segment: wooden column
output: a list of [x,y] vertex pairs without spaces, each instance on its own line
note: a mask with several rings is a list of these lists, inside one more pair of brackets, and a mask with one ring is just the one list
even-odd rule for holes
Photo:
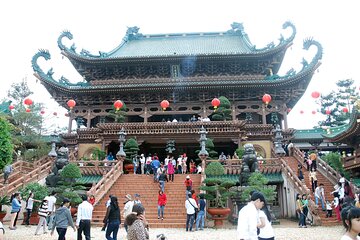
[[284,129],[288,129],[287,113],[287,112],[288,111],[284,110],[282,115],[283,115],[284,124],[283,128],[284,126]]
[[203,118],[207,117],[206,105],[204,101],[203,104],[203,117],[202,115]]
[[236,113],[235,104],[232,104],[232,120],[235,121],[236,119]]
[[148,121],[148,112],[147,114],[148,109],[146,104],[145,103],[144,112],[144,123],[147,123]]
[[72,127],[72,123],[73,117],[72,118],[72,113],[70,110],[69,115],[68,130],[68,134],[72,133],[71,132]]
[[266,124],[266,108],[265,104],[262,104],[262,124]]
[[91,123],[91,113],[90,115],[91,110],[89,107],[87,115],[87,129],[90,129]]

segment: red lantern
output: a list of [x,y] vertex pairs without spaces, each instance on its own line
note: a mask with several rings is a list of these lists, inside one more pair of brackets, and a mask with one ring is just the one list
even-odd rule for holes
[[76,104],[75,100],[71,99],[72,100],[68,100],[67,103],[67,104],[70,109],[70,110],[74,108]]
[[45,114],[45,110],[42,109],[40,112],[42,115]]
[[28,108],[26,108],[26,112],[28,113],[32,111]]
[[304,111],[302,110],[300,110],[300,114],[304,114]]
[[326,115],[330,115],[331,114],[331,110],[327,109],[325,112]]
[[160,105],[164,111],[169,107],[169,102],[167,100],[163,100],[160,104]]
[[315,115],[316,113],[315,109],[314,111],[313,109],[312,114]]
[[10,105],[9,108],[9,110],[13,110],[15,107],[12,105]]
[[53,115],[56,116],[57,116],[57,112],[53,112]]
[[117,100],[116,102],[115,100],[114,106],[117,112],[118,111],[123,107],[123,102],[121,100]]
[[271,99],[272,101],[271,95],[267,94],[264,94],[262,98],[262,101],[267,105],[270,101],[271,103]]
[[29,98],[27,98],[24,100],[24,104],[29,106],[32,105],[33,101]]
[[315,91],[311,93],[312,98],[316,99],[320,97],[320,93],[316,91]]
[[349,111],[347,107],[345,107],[341,110],[345,113],[348,113]]
[[218,98],[214,98],[211,103],[215,110],[217,109],[220,104],[220,100]]

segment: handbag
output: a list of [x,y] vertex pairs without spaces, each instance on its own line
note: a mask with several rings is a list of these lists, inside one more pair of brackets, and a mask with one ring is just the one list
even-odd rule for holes
[[199,212],[199,209],[192,204],[190,200],[188,198],[188,200],[191,205],[192,206],[193,206],[196,214]]

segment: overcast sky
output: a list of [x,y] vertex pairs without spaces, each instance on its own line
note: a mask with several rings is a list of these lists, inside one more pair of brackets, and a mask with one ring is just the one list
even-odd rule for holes
[[[282,24],[289,20],[295,24],[297,33],[293,46],[287,52],[280,70],[281,75],[293,67],[299,71],[301,67],[300,62],[304,56],[309,62],[317,51],[315,47],[308,51],[302,50],[302,42],[307,37],[312,37],[321,43],[324,49],[322,64],[313,77],[306,93],[289,115],[289,126],[296,128],[310,128],[318,122],[320,116],[311,114],[317,107],[310,95],[315,90],[324,93],[330,92],[334,88],[336,80],[351,78],[355,80],[358,87],[360,80],[359,64],[360,46],[360,36],[358,32],[360,19],[356,0],[338,1],[322,1],[298,0],[294,1],[276,0],[221,1],[185,0],[181,1],[161,0],[137,0],[126,1],[112,0],[96,1],[92,0],[60,1],[36,0],[0,1],[1,47],[1,78],[0,99],[5,98],[10,85],[26,77],[35,94],[31,97],[36,102],[46,102],[47,113],[58,112],[60,125],[67,123],[64,114],[66,110],[58,106],[45,89],[34,77],[30,62],[33,56],[40,48],[49,50],[52,58],[49,62],[39,60],[40,67],[46,72],[51,66],[55,70],[54,78],[58,79],[62,75],[74,82],[82,80],[67,58],[63,58],[57,45],[57,39],[61,32],[66,29],[71,31],[74,37],[73,41],[64,41],[65,45],[70,46],[75,43],[79,52],[83,47],[93,53],[110,51],[119,45],[128,27],[138,26],[142,34],[229,31],[231,22],[241,22],[252,43],[261,48],[273,41],[277,41],[281,33],[287,38],[291,32],[282,29]],[[305,110],[304,114],[300,115],[300,110]]]

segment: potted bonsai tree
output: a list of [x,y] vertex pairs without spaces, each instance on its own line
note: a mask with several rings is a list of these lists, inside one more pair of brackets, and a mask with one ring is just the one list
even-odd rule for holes
[[126,154],[126,158],[124,164],[124,169],[125,169],[127,173],[133,173],[134,171],[133,159],[137,156],[139,150],[140,150],[137,142],[134,138],[130,138],[125,142],[124,149],[124,150]]
[[235,192],[231,191],[230,188],[236,185],[236,182],[222,178],[225,174],[225,170],[223,166],[218,162],[212,162],[206,167],[205,172],[207,178],[202,182],[206,185],[199,188],[207,192],[204,196],[209,202],[208,212],[212,217],[215,223],[215,227],[219,227],[223,225],[223,220],[225,220],[230,213],[231,209],[227,207],[227,201],[231,196],[235,195]]
[[0,196],[0,221],[2,222],[7,213],[7,212],[3,210],[3,206],[11,206],[10,199],[8,196],[4,195],[5,196]]
[[66,198],[70,199],[71,205],[72,206],[71,211],[72,215],[74,215],[77,211],[77,207],[82,201],[80,196],[84,194],[86,194],[85,189],[85,187],[80,183],[76,183],[76,180],[82,177],[82,175],[80,169],[76,164],[70,163],[63,168],[60,174],[62,178],[58,183],[58,184],[55,189],[57,193],[57,204],[59,204],[64,200],[62,199]]
[[[24,188],[20,189],[20,192],[23,197],[23,198],[25,202],[31,191],[34,195],[34,199],[39,201],[34,201],[33,206],[32,212],[29,221],[30,225],[34,225],[38,224],[39,218],[38,214],[37,213],[40,206],[42,200],[49,194],[48,189],[46,186],[41,185],[38,183],[29,183],[31,184],[27,184]],[[25,210],[24,212],[24,220],[25,220],[27,216],[27,212]]]

